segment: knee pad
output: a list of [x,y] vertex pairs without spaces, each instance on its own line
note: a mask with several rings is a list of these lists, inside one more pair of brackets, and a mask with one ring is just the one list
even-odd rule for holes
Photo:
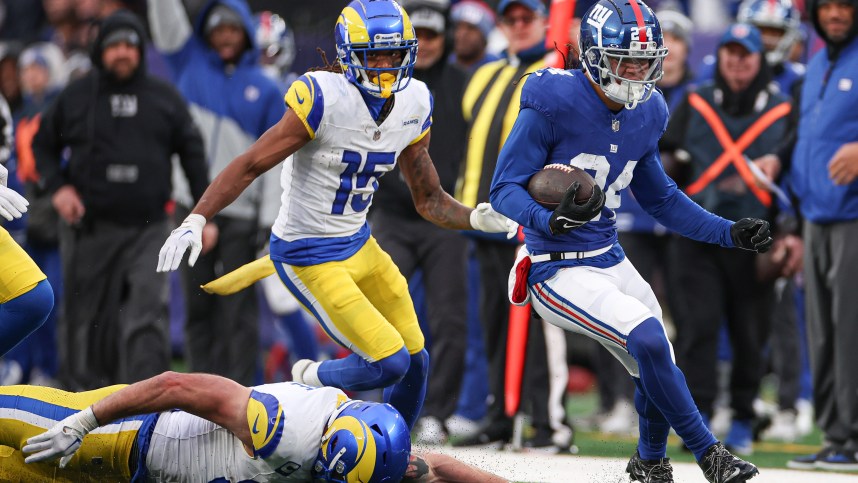
[[671,359],[671,352],[665,332],[659,321],[654,318],[649,318],[640,324],[631,332],[627,338],[627,350],[637,361],[646,360],[652,360],[662,358]]
[[429,355],[425,348],[410,356],[410,363],[409,372],[419,372],[422,376],[423,379],[428,378],[429,362]]
[[409,370],[412,358],[408,353],[404,347],[392,355],[368,364],[376,368],[380,371],[378,378],[379,382],[377,387],[383,387],[398,383],[405,375]]

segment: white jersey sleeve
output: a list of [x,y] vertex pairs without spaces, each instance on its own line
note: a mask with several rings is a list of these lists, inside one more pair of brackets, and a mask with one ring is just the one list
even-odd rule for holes
[[156,481],[249,481],[264,482],[287,481],[311,481],[312,466],[319,452],[322,436],[329,417],[340,404],[349,400],[340,389],[326,387],[316,388],[289,382],[254,387],[248,404],[247,417],[253,443],[253,455],[248,454],[243,444],[229,431],[209,421],[181,411],[164,412],[160,414],[150,441],[146,462],[149,479]]
[[281,208],[272,233],[286,242],[311,239],[349,238],[359,232],[365,225],[367,212],[381,176],[394,168],[397,158],[407,146],[425,136],[431,124],[432,100],[426,84],[412,79],[405,89],[395,94],[394,106],[384,121],[377,125],[357,88],[342,75],[328,72],[312,72],[304,75],[294,82],[285,96],[286,103],[302,121],[312,140],[284,163],[281,178],[283,191]]

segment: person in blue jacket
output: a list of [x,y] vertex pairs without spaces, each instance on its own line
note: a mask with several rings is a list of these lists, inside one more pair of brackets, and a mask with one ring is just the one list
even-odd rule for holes
[[858,343],[858,302],[853,294],[858,278],[858,247],[854,241],[858,235],[858,103],[854,83],[858,78],[858,16],[858,3],[854,0],[817,0],[808,2],[808,12],[816,30],[827,46],[810,60],[798,103],[800,113],[794,152],[781,153],[781,160],[789,169],[788,177],[791,188],[799,200],[799,209],[805,220],[803,228],[808,340],[817,423],[823,432],[825,444],[819,453],[792,459],[787,466],[803,469],[819,468],[840,471],[858,471],[858,374],[854,369],[858,359],[855,348]]
[[[614,0],[600,0],[587,11],[581,24],[580,41],[582,70],[544,69],[528,76],[521,92],[521,109],[500,156],[490,190],[491,206],[524,227],[526,249],[519,253],[510,295],[512,303],[531,301],[533,308],[546,321],[597,340],[624,364],[636,384],[635,405],[640,416],[638,449],[625,468],[634,482],[674,482],[665,447],[671,426],[695,456],[707,480],[712,483],[742,483],[759,473],[755,466],[732,455],[705,426],[674,357],[663,326],[662,313],[653,291],[629,262],[618,244],[614,210],[620,205],[620,192],[630,186],[644,210],[669,229],[694,240],[761,252],[770,249],[772,242],[767,221],[745,217],[735,223],[707,212],[682,193],[663,170],[657,143],[668,122],[667,105],[654,85],[662,74],[662,63],[667,54],[658,20],[649,7],[639,0],[619,3]],[[554,162],[588,171],[596,181],[591,197],[581,205],[573,201],[581,184],[574,182],[554,211],[535,202],[526,189],[532,176]]]
[[[190,104],[192,114],[202,133],[211,177],[218,175],[232,159],[244,151],[285,113],[285,105],[277,83],[265,75],[259,61],[259,51],[255,44],[255,23],[245,0],[214,0],[206,3],[192,24],[180,0],[148,1],[148,10],[154,42],[174,71],[177,87]],[[187,267],[182,273],[187,318],[185,328],[185,355],[191,371],[219,374],[247,385],[254,383],[258,359],[246,355],[258,353],[258,312],[256,296],[253,291],[244,291],[225,297],[206,294],[199,289],[200,285],[253,260],[268,237],[268,230],[277,214],[280,200],[279,171],[275,170],[257,180],[229,207],[208,223],[205,229],[206,248],[194,267]],[[175,217],[181,220],[189,214],[193,203],[183,185],[177,184],[174,194],[177,204]]]

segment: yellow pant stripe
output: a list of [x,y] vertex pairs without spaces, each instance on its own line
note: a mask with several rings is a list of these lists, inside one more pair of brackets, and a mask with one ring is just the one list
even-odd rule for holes
[[308,311],[317,318],[325,330],[335,341],[370,361],[376,361],[394,354],[405,346],[412,355],[423,349],[424,340],[408,290],[407,282],[389,257],[379,246],[374,238],[370,237],[366,244],[354,255],[347,260],[330,262],[312,266],[299,267],[278,263],[278,273],[288,288]]

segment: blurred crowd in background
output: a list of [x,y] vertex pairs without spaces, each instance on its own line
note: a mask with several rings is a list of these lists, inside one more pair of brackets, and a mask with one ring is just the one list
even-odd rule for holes
[[[3,225],[47,273],[58,302],[48,322],[1,361],[0,384],[26,383],[78,389],[132,381],[106,371],[103,376],[85,381],[68,369],[75,346],[64,342],[72,332],[64,308],[87,287],[64,284],[64,268],[73,256],[63,249],[63,224],[71,224],[41,179],[36,139],[43,117],[64,87],[88,74],[106,44],[91,48],[103,19],[127,8],[146,26],[146,36],[138,42],[148,74],[175,86],[189,103],[191,115],[203,133],[198,149],[205,149],[209,181],[224,167],[212,158],[224,155],[225,131],[235,128],[240,144],[227,150],[236,154],[270,125],[249,127],[247,119],[230,113],[229,96],[265,96],[237,72],[263,72],[281,95],[300,73],[336,59],[332,31],[344,1],[257,0],[222,2],[250,7],[252,22],[200,0],[185,0],[178,14],[165,5],[179,2],[132,0],[0,0],[0,92],[10,108],[14,130],[9,160],[10,182],[32,203],[28,217]],[[681,246],[660,226],[635,211],[633,198],[626,195],[617,220],[626,252],[671,312],[679,366],[687,373],[694,398],[712,426],[740,455],[752,452],[751,439],[761,436],[793,441],[812,430],[812,390],[803,312],[804,296],[795,214],[782,205],[778,259],[748,256],[738,265],[712,269],[741,270],[749,264],[760,266],[762,285],[753,287],[755,297],[769,302],[742,321],[731,307],[715,310],[703,321],[682,301],[692,298],[688,288],[698,282],[669,269],[706,257]],[[416,437],[425,444],[508,443],[514,435],[512,419],[502,411],[509,303],[506,299],[506,275],[513,261],[515,242],[456,233],[441,236],[416,217],[397,171],[384,178],[370,218],[383,249],[405,242],[397,264],[408,277],[433,362],[426,404]],[[276,177],[257,189],[244,213],[227,213],[218,221],[221,247],[231,239],[241,246],[210,257],[208,272],[185,270],[170,277],[153,303],[169,309],[159,323],[169,322],[169,354],[190,370],[221,373],[247,384],[288,378],[290,361],[342,356],[344,351],[331,342],[274,277],[249,290],[233,306],[203,297],[196,286],[263,254],[280,195]],[[491,177],[489,167],[472,167],[468,146],[480,142],[468,127],[487,107],[474,104],[482,89],[491,89],[480,67],[504,58],[514,70],[532,60],[543,66],[547,5],[538,1],[404,0],[420,41],[415,77],[428,83],[435,99],[433,156],[445,188],[471,207],[484,200],[478,186],[469,191],[467,173]],[[808,57],[825,45],[809,22],[804,1],[652,0],[670,50],[660,86],[672,112],[688,110],[687,91],[718,77],[716,51],[733,43],[765,60],[765,83],[752,88],[754,96],[773,82],[779,85],[772,95],[788,103]],[[568,451],[573,442],[571,425],[563,410],[566,387],[586,387],[593,372],[600,396],[599,411],[588,425],[605,432],[631,434],[636,431],[632,384],[621,365],[591,340],[535,322],[529,334],[524,409],[537,429],[527,445],[547,451]],[[222,59],[224,81],[205,94],[188,89],[192,56],[183,65],[175,34],[195,35]],[[183,159],[184,179],[175,161],[172,201],[165,206],[166,213],[180,221],[198,195],[191,172]],[[662,147],[666,166],[683,187],[684,156],[689,154],[688,135],[680,126],[669,130],[671,144]],[[247,40],[232,57],[219,51],[213,36],[222,26],[234,27]],[[762,402],[759,397],[760,378],[771,371],[779,382],[777,402]],[[251,113],[257,123],[277,120],[284,107],[280,104]],[[421,240],[396,240],[404,226],[437,250],[429,254],[416,247]],[[727,113],[741,117],[757,97],[736,95],[738,109]],[[756,34],[729,31],[737,18],[760,29]],[[576,22],[593,2],[577,1]],[[187,27],[166,25],[176,16],[187,18]],[[156,257],[140,262],[155,274]],[[213,322],[228,315],[241,323]],[[776,139],[757,156],[776,150]],[[59,152],[65,170],[70,153]],[[493,107],[495,114],[506,112],[503,105]],[[749,349],[760,356],[748,362]]]

